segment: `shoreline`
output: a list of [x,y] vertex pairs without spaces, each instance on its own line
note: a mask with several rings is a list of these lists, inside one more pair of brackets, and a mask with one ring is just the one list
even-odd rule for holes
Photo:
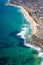
[[4,5],[9,6],[14,6],[20,8],[22,13],[23,13],[24,16],[30,24],[32,30],[32,34],[36,35],[37,31],[37,25],[38,25],[29,14],[23,6],[21,6],[13,4],[10,3],[10,0],[7,2],[8,3]]
[[[4,5],[8,6],[12,6],[20,8],[22,13],[23,13],[24,16],[30,24],[32,30],[32,34],[30,35],[36,35],[37,33],[37,27],[38,25],[35,21],[29,14],[27,10],[22,6],[17,5],[13,4],[10,3],[10,0],[8,0],[8,2]],[[42,57],[43,55],[43,50],[41,49],[43,49],[40,45],[40,47],[36,45],[34,47],[34,43],[32,44],[27,42],[26,44],[24,43],[25,46],[33,48],[33,49],[38,51],[39,53],[38,53],[40,58],[41,56]],[[41,55],[40,57],[40,52],[41,54]],[[36,42],[36,44],[37,44],[37,43]]]

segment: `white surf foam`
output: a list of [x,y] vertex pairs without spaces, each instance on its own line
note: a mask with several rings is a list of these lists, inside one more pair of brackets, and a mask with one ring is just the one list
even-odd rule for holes
[[24,13],[22,9],[20,11],[23,15],[26,20],[29,21],[29,19],[27,17]]
[[36,46],[35,48],[35,46],[30,44],[31,43],[24,43],[25,46],[29,47],[38,51],[39,53],[41,50],[41,48]]
[[38,57],[39,57],[43,58],[43,52],[39,52]]
[[26,43],[26,40],[24,44],[24,45],[28,47],[30,47],[35,50],[38,51],[38,57],[40,57],[42,59],[40,63],[40,65],[43,65],[43,51],[42,53],[41,48],[36,46],[36,47],[28,43]]
[[25,39],[26,31],[27,33],[28,29],[29,28],[23,27],[20,33],[17,34],[17,36],[21,36],[21,38]]
[[43,65],[43,61],[42,61],[40,65]]
[[[42,52],[40,47],[29,44],[31,43],[26,43],[25,37],[26,31],[27,33],[27,28],[26,27],[22,28],[22,31],[16,35],[20,35],[24,40],[24,45],[27,47],[29,47],[37,51],[38,51],[38,57],[39,57],[43,58],[43,52]],[[29,21],[25,14],[24,14],[22,10],[21,9],[22,14],[23,14],[25,19],[28,21]],[[41,65],[43,65],[43,59],[40,64]],[[25,24],[24,26],[26,26]],[[32,26],[31,25],[31,27],[32,27]]]
[[43,55],[43,52],[42,52],[40,47],[29,44],[31,43],[26,43],[26,41],[25,36],[28,30],[28,27],[27,29],[25,24],[24,26],[21,31],[21,32],[16,35],[18,36],[22,36],[20,37],[24,39],[24,45],[33,49],[37,51],[38,51],[38,57],[41,57],[42,59]]
[[[26,21],[30,23],[28,18],[24,13],[22,9],[20,11],[23,15],[23,16],[26,20]],[[30,26],[32,30],[32,25],[30,25]]]
[[[40,47],[29,44],[31,43],[26,43],[25,36],[27,30],[28,29],[24,27],[23,29],[22,27],[22,31],[16,35],[20,35],[24,40],[24,45],[27,47],[29,47],[37,51],[38,51],[38,57],[39,57],[43,58],[43,52],[42,52]],[[28,21],[28,19],[25,14],[24,14],[22,10],[21,11],[23,14],[25,19]],[[41,65],[43,65],[43,59],[40,64]],[[26,26],[25,24],[24,26]]]
[[[41,52],[41,48],[40,47],[36,47],[28,43],[26,43],[25,36],[26,33],[28,29],[25,27],[23,27],[20,33],[17,34],[17,36],[21,36],[24,40],[24,44],[25,46],[30,47],[38,51],[38,57],[39,57],[43,58],[43,52]],[[27,21],[29,21],[25,14],[23,12],[21,8],[21,12],[23,13],[24,17]],[[6,2],[5,6],[8,6],[10,1],[10,0],[7,1],[9,2]],[[43,61],[42,60],[40,65],[43,65]]]
[[39,52],[38,55],[38,57],[42,58],[41,59],[40,65],[43,65],[43,52]]

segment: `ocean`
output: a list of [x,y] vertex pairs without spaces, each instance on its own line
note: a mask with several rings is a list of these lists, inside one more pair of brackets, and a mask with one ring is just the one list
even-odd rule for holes
[[[36,50],[32,49],[29,47],[24,46],[24,42],[25,44],[24,40],[25,42],[24,35],[25,34],[25,37],[31,35],[32,32],[30,24],[26,19],[21,11],[21,9],[13,6],[8,6],[10,5],[7,6],[5,5],[8,0],[0,0],[0,65],[40,65],[41,58],[38,57],[38,54]],[[23,36],[21,36],[17,33],[20,33],[22,31],[24,34],[21,35]],[[23,30],[26,30],[28,32],[24,33],[24,32]],[[29,39],[30,39],[30,38],[29,37]]]

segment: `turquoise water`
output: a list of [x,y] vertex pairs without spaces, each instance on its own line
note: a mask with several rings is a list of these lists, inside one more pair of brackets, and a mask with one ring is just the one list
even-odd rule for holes
[[0,65],[39,65],[40,61],[40,60],[37,55],[37,52],[34,50],[30,48],[28,48],[23,45],[24,43],[24,39],[23,39],[19,37],[18,38],[16,34],[20,32],[23,27],[23,25],[27,25],[26,26],[29,30],[27,35],[30,35],[31,33],[31,29],[30,24],[24,17],[20,10],[22,9],[16,7],[10,6],[5,6],[5,4],[7,0],[0,0]]

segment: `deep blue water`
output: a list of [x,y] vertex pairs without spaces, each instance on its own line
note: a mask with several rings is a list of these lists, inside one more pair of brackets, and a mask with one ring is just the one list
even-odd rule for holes
[[31,49],[32,48],[28,48],[23,45],[24,43],[24,39],[21,38],[16,35],[16,34],[20,32],[23,27],[23,25],[27,25],[26,26],[29,30],[27,35],[31,34],[31,29],[30,24],[24,17],[20,10],[22,9],[16,7],[10,6],[5,6],[5,2],[6,4],[7,0],[0,0],[0,65],[33,65],[31,64],[35,65],[39,65],[39,58],[37,56],[37,52],[36,51]]

